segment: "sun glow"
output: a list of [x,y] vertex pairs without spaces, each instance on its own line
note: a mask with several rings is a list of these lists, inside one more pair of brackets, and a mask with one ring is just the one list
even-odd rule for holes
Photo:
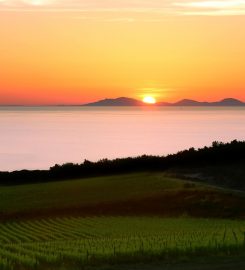
[[154,97],[150,96],[146,96],[143,98],[143,102],[149,104],[155,104],[156,103],[156,99]]

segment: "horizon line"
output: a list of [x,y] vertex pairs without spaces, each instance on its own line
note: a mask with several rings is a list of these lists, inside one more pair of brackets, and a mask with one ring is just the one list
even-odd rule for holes
[[[132,99],[136,101],[141,101],[143,104],[143,101],[139,99],[128,97],[120,96],[122,97],[110,98],[103,98],[93,101],[84,102],[80,103],[63,103],[35,104],[24,104],[26,103],[18,104],[0,104],[0,107],[53,107],[51,106],[56,107],[54,106],[61,107],[73,106],[76,107],[81,106],[85,106],[89,104],[94,103],[105,100],[116,100],[122,98]],[[185,100],[192,101],[200,103],[212,103],[221,102],[228,99],[231,99],[239,101],[243,103],[245,103],[245,101],[242,100],[238,98],[229,97],[225,97],[218,100],[209,101],[203,100],[201,101],[189,98],[186,98],[180,99],[176,101],[171,102],[169,101],[158,101],[154,104],[147,104],[144,106],[151,106],[153,107],[159,104],[159,103],[174,104]],[[130,107],[137,106],[138,105],[134,105]],[[163,107],[165,106],[163,105],[162,105]]]

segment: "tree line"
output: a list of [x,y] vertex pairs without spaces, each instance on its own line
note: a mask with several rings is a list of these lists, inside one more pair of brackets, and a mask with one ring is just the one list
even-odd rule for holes
[[169,169],[180,168],[194,168],[208,166],[223,165],[245,161],[245,141],[239,141],[235,140],[229,143],[213,142],[212,146],[197,149],[193,148],[165,156],[151,156],[145,155],[136,157],[120,158],[112,160],[104,159],[94,162],[87,160],[80,164],[67,163],[62,165],[56,165],[47,170],[25,170],[9,172],[0,172],[0,185],[14,185],[30,183],[35,183],[73,179],[80,178],[80,179],[89,177],[102,176],[126,173],[148,171],[165,171]]

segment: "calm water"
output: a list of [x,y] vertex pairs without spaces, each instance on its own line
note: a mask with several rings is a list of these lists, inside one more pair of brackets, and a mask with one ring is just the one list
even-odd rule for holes
[[227,142],[234,139],[245,140],[245,108],[134,108],[125,107],[121,108],[54,107],[0,107],[0,170],[33,169],[39,169],[48,168],[56,163],[75,162],[81,163],[86,159],[94,161],[104,158],[110,158],[134,156],[145,154],[160,155],[171,153],[191,147],[200,147],[211,144],[215,140]]

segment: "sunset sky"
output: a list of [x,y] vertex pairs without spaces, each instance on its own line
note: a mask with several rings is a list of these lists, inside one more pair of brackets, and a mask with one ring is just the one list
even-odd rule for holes
[[233,97],[245,101],[245,0],[220,0],[214,1],[196,0],[0,0],[0,104],[79,104],[105,98],[113,98],[123,96],[141,99],[146,95],[154,96],[158,101],[176,101],[186,97],[202,101],[218,100],[227,97]]

